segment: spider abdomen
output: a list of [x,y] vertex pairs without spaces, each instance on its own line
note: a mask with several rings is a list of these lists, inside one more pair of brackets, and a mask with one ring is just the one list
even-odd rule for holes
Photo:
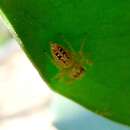
[[61,46],[55,43],[51,44],[51,49],[52,55],[57,64],[62,68],[70,68],[72,66],[73,62],[71,56],[71,54],[65,49]]
[[83,74],[84,74],[85,70],[80,64],[74,64],[74,65],[70,73],[70,77],[76,79],[80,78]]

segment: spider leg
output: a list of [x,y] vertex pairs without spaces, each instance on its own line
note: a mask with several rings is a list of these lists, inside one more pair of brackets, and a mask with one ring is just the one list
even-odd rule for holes
[[87,35],[86,33],[81,41],[81,44],[79,52],[80,55],[84,55],[81,53],[83,53],[83,49],[84,49],[87,37],[86,35]]
[[52,41],[50,41],[48,42],[51,47],[51,44],[55,43]]
[[87,59],[86,62],[86,64],[91,65],[89,66],[93,65],[93,61],[92,61],[89,59]]
[[85,61],[86,63],[84,64],[87,64],[91,66],[92,64],[93,66],[93,61],[91,59],[92,55],[91,52],[87,52],[86,54],[85,52]]
[[91,59],[91,53],[89,52],[86,53],[82,52],[83,53],[79,53],[80,57],[80,63],[84,65],[86,65],[86,64],[91,66],[92,64],[93,66],[93,61]]
[[53,80],[58,80],[60,82],[64,80],[66,72],[65,74],[65,71],[62,69],[60,69],[60,72],[56,74],[53,78]]
[[75,80],[73,79],[67,79],[66,84],[70,86],[73,86],[73,84]]
[[52,57],[46,52],[43,53],[47,56],[45,57],[48,57],[49,61],[51,61],[52,64],[58,67],[58,65]]
[[75,51],[71,45],[71,43],[63,36],[65,35],[60,35],[59,37],[61,38],[68,47],[72,52],[76,52]]
[[63,78],[63,74],[64,73],[60,72],[54,76],[53,79],[54,80],[61,79],[62,76]]

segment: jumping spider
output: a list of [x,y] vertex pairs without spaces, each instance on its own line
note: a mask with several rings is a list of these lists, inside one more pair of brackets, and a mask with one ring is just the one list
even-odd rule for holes
[[72,48],[70,43],[63,37],[62,37],[65,43],[68,45],[69,49],[67,49],[61,45],[55,42],[48,42],[50,43],[50,47],[52,58],[53,63],[58,67],[60,71],[56,76],[58,78],[63,79],[66,75],[69,79],[74,80],[80,79],[86,72],[87,70],[88,69],[84,66],[87,65],[92,65],[92,61],[90,61],[88,55],[85,55],[83,52],[83,50],[85,43],[86,38],[84,38],[81,44],[80,50],[78,52],[74,51],[74,49]]

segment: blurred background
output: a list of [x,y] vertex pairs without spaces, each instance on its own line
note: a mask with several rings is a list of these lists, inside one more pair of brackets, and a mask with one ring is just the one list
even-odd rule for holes
[[13,130],[17,129],[21,130],[25,129],[34,130],[88,130],[130,130],[130,127],[125,126],[111,121],[95,114],[85,109],[79,105],[51,91],[46,84],[40,77],[38,73],[33,66],[22,50],[19,45],[9,32],[4,21],[0,16],[0,130]]

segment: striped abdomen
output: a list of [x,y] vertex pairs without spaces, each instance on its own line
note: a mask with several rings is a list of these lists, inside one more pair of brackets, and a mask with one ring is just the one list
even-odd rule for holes
[[51,45],[51,52],[54,59],[59,66],[63,68],[67,68],[71,67],[73,63],[72,58],[69,52],[61,46],[55,43],[54,43],[52,44]]

